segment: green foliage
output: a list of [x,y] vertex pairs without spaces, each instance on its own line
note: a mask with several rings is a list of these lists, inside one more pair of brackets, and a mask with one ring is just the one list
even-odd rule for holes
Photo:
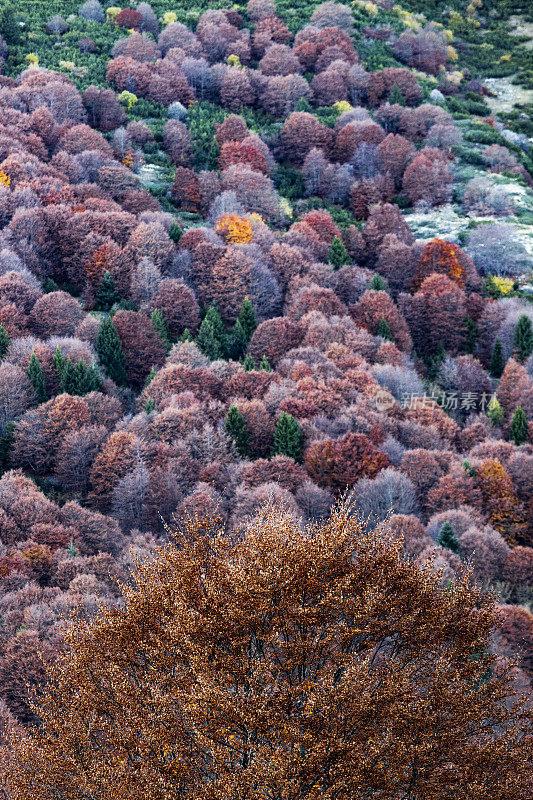
[[172,241],[177,244],[183,233],[181,226],[176,222],[172,222],[169,228],[168,234]]
[[333,267],[336,270],[347,264],[351,263],[351,260],[346,248],[341,240],[338,236],[334,236],[327,255],[328,261]]
[[0,323],[0,360],[3,359],[8,349],[10,341],[10,338],[3,324]]
[[260,364],[259,368],[261,371],[272,372],[272,368],[269,361],[266,356],[267,355],[263,355]]
[[519,318],[515,329],[514,340],[514,345],[517,353],[517,357],[520,362],[524,362],[533,352],[533,331],[530,318],[526,314],[522,314]]
[[238,320],[242,328],[247,341],[248,343],[257,327],[257,323],[252,303],[248,297],[245,297],[241,310],[239,314]]
[[196,343],[200,350],[211,360],[225,359],[228,355],[228,339],[226,331],[218,311],[213,304],[208,310],[200,326],[197,337]]
[[33,386],[37,403],[38,404],[45,403],[48,399],[45,377],[42,370],[40,362],[35,353],[32,353],[27,370],[28,377]]
[[168,352],[170,349],[172,343],[168,323],[160,309],[155,309],[150,316],[153,326],[157,334],[164,344]]
[[477,339],[478,331],[477,326],[475,322],[472,318],[468,316],[465,321],[466,333],[465,348],[465,352],[469,354],[473,354],[475,349]]
[[178,340],[180,342],[193,341],[193,338],[191,333],[189,329],[185,328]]
[[498,379],[500,378],[503,372],[505,364],[500,340],[496,339],[491,357],[489,370],[491,377]]
[[498,427],[502,424],[504,417],[504,412],[495,394],[494,394],[489,403],[487,410],[487,415],[489,419],[494,427]]
[[377,334],[386,340],[393,341],[393,336],[390,327],[388,323],[383,316],[380,320],[377,331]]
[[3,427],[3,431],[0,437],[0,470],[3,472],[9,468],[9,456],[13,442],[14,437],[15,423],[13,422],[8,422]]
[[275,186],[280,195],[290,200],[296,200],[304,197],[305,191],[305,185],[300,170],[279,163],[273,177]]
[[384,279],[377,273],[375,273],[372,278],[369,284],[369,289],[377,291],[386,291],[386,285]]
[[152,366],[147,376],[144,384],[145,388],[150,385],[150,384],[155,377],[157,373],[156,374],[156,369]]
[[256,369],[256,367],[255,360],[251,354],[247,354],[244,360],[243,365],[244,369],[246,372],[251,371]]
[[282,412],[276,424],[274,435],[274,442],[272,451],[273,455],[281,455],[290,457],[297,461],[301,460],[301,455],[303,443],[303,434],[300,426],[298,422],[292,415]]
[[248,341],[241,323],[239,319],[237,319],[230,336],[230,342],[229,347],[231,359],[236,361],[242,358],[247,347]]
[[118,385],[124,385],[126,382],[125,359],[120,339],[115,326],[111,318],[107,317],[103,320],[100,328],[96,342],[95,348],[103,367],[111,379],[115,381]]
[[515,445],[519,446],[525,443],[528,438],[528,421],[525,413],[521,407],[517,407],[514,413],[510,429],[510,437]]
[[247,456],[249,438],[244,417],[235,405],[231,405],[226,416],[224,425],[226,433],[233,442],[236,450],[239,455],[244,458]]
[[115,282],[111,274],[106,270],[95,296],[95,309],[101,311],[109,311],[115,303],[119,303],[121,299],[116,287]]
[[450,522],[446,521],[440,530],[437,542],[438,545],[451,551],[457,555],[459,552],[459,542],[452,527]]
[[394,84],[391,89],[389,93],[388,102],[391,104],[397,104],[402,106],[406,106],[406,100],[403,94],[397,85],[398,84]]
[[148,414],[152,413],[155,409],[155,404],[152,398],[150,397],[149,397],[145,405],[145,413]]

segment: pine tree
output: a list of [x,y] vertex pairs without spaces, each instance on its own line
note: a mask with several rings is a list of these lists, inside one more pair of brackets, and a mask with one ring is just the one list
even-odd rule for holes
[[230,357],[236,361],[242,357],[246,349],[248,342],[245,332],[239,319],[238,318],[231,333],[230,350]]
[[270,363],[265,355],[264,354],[261,360],[259,369],[263,371],[270,372],[272,372],[272,368],[270,364]]
[[145,407],[145,413],[148,414],[152,413],[155,409],[155,405],[154,400],[150,397],[149,397],[146,402]]
[[10,338],[3,324],[0,323],[0,360],[3,359],[8,349],[10,341]]
[[155,309],[151,314],[151,320],[156,333],[163,342],[168,352],[171,347],[171,338],[168,323],[160,309]]
[[88,366],[81,359],[74,365],[69,358],[64,363],[61,375],[60,386],[62,392],[77,396],[83,396],[93,391],[100,391],[102,387],[102,381],[97,368],[93,365]]
[[255,361],[252,355],[251,354],[247,354],[244,360],[243,365],[244,369],[246,372],[251,371],[256,369],[256,366]]
[[238,319],[246,337],[248,343],[257,327],[257,323],[253,306],[249,298],[245,297]]
[[459,553],[459,542],[452,527],[450,522],[446,521],[441,529],[437,540],[437,544],[444,548],[446,548],[456,554]]
[[120,385],[126,384],[125,358],[119,336],[114,324],[111,318],[107,317],[103,321],[100,328],[96,342],[95,348],[101,363],[110,378]]
[[227,358],[228,350],[227,333],[218,311],[213,304],[208,309],[200,326],[197,338],[196,343],[200,350],[212,360],[222,359]]
[[504,417],[504,411],[495,394],[492,397],[487,409],[487,415],[493,426],[497,427],[500,426],[503,421]]
[[193,338],[189,329],[185,328],[178,340],[180,342],[185,342],[189,341],[189,342],[193,341]]
[[377,291],[386,291],[386,286],[385,282],[381,276],[377,273],[375,273],[372,278],[369,285],[369,289]]
[[474,351],[477,339],[477,326],[475,322],[471,317],[467,317],[465,321],[466,333],[465,352],[471,355]]
[[501,343],[499,339],[496,339],[491,358],[489,370],[491,377],[500,379],[505,366],[504,361]]
[[387,340],[392,341],[393,337],[390,327],[388,323],[384,317],[382,317],[378,325],[377,334],[383,338]]
[[151,383],[154,378],[156,374],[156,369],[152,366],[147,376],[144,384],[145,388]]
[[67,358],[64,362],[61,370],[60,387],[61,392],[73,395],[79,395],[77,377],[75,367],[70,358]]
[[168,234],[171,240],[176,244],[179,240],[183,234],[183,231],[181,227],[178,223],[174,221],[171,224],[168,231]]
[[328,261],[333,267],[336,270],[347,264],[352,262],[344,244],[338,236],[334,236],[330,247],[327,256]]
[[521,407],[517,407],[514,413],[510,429],[510,437],[515,445],[519,446],[525,443],[528,438],[528,422],[525,413]]
[[41,365],[35,353],[32,353],[27,371],[28,377],[34,388],[36,399],[38,404],[44,403],[48,400],[48,396],[46,388],[46,383],[44,375],[42,371]]
[[52,360],[52,364],[59,374],[62,372],[65,360],[60,350],[59,346],[57,346]]
[[524,362],[529,357],[533,351],[533,331],[530,318],[526,314],[522,314],[519,318],[515,330],[514,341],[514,345],[517,352],[517,357],[520,362]]
[[299,423],[292,415],[282,412],[276,424],[274,435],[274,442],[272,451],[273,455],[283,455],[292,458],[296,461],[300,461],[303,442],[303,435]]
[[95,309],[102,311],[109,311],[114,304],[120,302],[120,296],[116,288],[114,279],[108,271],[105,271],[103,278],[95,296]]
[[236,406],[232,405],[229,409],[225,419],[224,427],[226,432],[233,442],[238,453],[241,457],[245,458],[247,454],[248,442],[249,438],[244,417]]

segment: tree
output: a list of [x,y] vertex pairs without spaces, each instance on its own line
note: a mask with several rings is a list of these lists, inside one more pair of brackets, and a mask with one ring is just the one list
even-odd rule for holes
[[0,360],[3,359],[8,349],[10,341],[10,338],[3,324],[0,323]]
[[97,352],[101,363],[107,373],[118,385],[122,385],[126,382],[125,359],[119,335],[111,318],[107,317],[102,321],[95,345],[96,352]]
[[374,477],[389,464],[389,458],[383,453],[379,452],[368,437],[364,434],[348,433],[337,441],[325,440],[312,442],[305,452],[305,464],[307,471],[312,479],[321,486],[329,488],[340,494],[353,485],[362,477]]
[[225,431],[233,442],[237,452],[242,458],[246,458],[248,449],[249,437],[246,427],[246,423],[243,415],[235,405],[231,405],[226,416],[224,424]]
[[239,322],[242,327],[244,334],[248,342],[251,338],[257,327],[257,323],[253,306],[249,297],[245,297],[242,306],[238,319]]
[[168,323],[162,312],[157,308],[151,313],[150,318],[157,334],[162,341],[167,351],[171,348],[171,341]]
[[94,306],[96,310],[109,311],[114,304],[120,302],[120,296],[116,288],[114,279],[110,273],[106,271],[103,276],[101,283],[95,295],[95,304]]
[[487,410],[487,415],[493,425],[497,427],[501,425],[504,419],[504,412],[495,394],[491,397]]
[[298,462],[301,460],[301,454],[303,443],[303,434],[300,426],[298,422],[292,415],[282,412],[276,424],[274,435],[273,455],[288,456]]
[[510,429],[510,439],[518,446],[524,444],[528,438],[528,420],[522,408],[518,407],[515,411],[513,417]]
[[40,362],[35,353],[32,353],[27,371],[27,374],[33,386],[35,392],[35,396],[38,404],[45,403],[48,399],[45,377],[42,370]]
[[160,367],[166,354],[166,348],[156,332],[150,318],[140,312],[126,311],[119,311],[113,319],[113,323],[119,336],[125,361],[125,366],[128,382],[139,388],[143,386],[147,375],[152,366]]
[[489,370],[491,377],[498,379],[501,378],[505,365],[502,349],[501,340],[496,339],[491,357]]
[[440,546],[448,549],[457,555],[459,552],[459,542],[457,538],[450,522],[446,521],[440,530],[437,542]]
[[212,305],[208,310],[200,326],[196,340],[196,343],[200,350],[212,360],[223,359],[227,357],[228,351],[227,333],[216,307]]
[[386,319],[382,317],[379,323],[377,330],[377,335],[389,341],[393,341],[393,336],[389,325]]
[[523,313],[519,318],[516,326],[514,338],[514,345],[517,352],[517,357],[518,361],[523,362],[533,353],[533,330],[530,317]]
[[211,797],[279,797],[291,787],[291,797],[379,797],[470,798],[473,785],[480,800],[518,800],[526,797],[531,759],[526,745],[532,732],[531,716],[513,690],[513,667],[492,654],[492,629],[496,619],[494,602],[465,578],[443,587],[431,566],[408,563],[383,530],[366,532],[364,524],[345,506],[336,509],[329,520],[303,532],[298,521],[273,505],[244,527],[241,537],[226,537],[218,520],[196,516],[184,521],[167,546],[135,570],[132,582],[124,587],[124,606],[107,605],[90,621],[80,621],[67,632],[67,649],[53,668],[39,708],[40,725],[23,737],[12,735],[14,758],[7,764],[6,777],[14,800],[68,798],[101,794],[131,798],[197,797],[206,790]]
[[351,260],[345,247],[341,239],[336,235],[335,235],[328,251],[328,261],[333,267],[336,270],[347,264],[351,263]]

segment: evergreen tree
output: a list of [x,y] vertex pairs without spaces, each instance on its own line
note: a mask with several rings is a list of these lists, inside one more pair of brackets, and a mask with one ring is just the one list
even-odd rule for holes
[[471,317],[467,317],[465,321],[466,332],[465,351],[466,353],[470,354],[474,353],[476,343],[477,339],[477,325]]
[[148,414],[152,413],[155,409],[155,404],[152,398],[150,397],[149,397],[146,402],[145,407],[145,413]]
[[152,366],[147,376],[144,384],[145,388],[151,383],[154,378],[156,374],[156,369]]
[[3,324],[0,323],[0,360],[3,359],[8,349],[10,341],[10,338]]
[[246,337],[248,343],[257,327],[257,323],[253,306],[249,298],[245,297],[238,319]]
[[504,412],[495,394],[492,397],[487,409],[487,415],[492,424],[496,427],[500,426],[503,421],[504,417]]
[[61,373],[60,386],[62,392],[77,396],[83,396],[93,391],[100,391],[102,387],[102,381],[98,371],[94,365],[87,366],[81,359],[75,364],[68,358],[64,363]]
[[456,554],[459,554],[459,542],[449,521],[446,521],[441,529],[437,540],[437,544],[444,548],[446,548]]
[[52,364],[59,374],[62,372],[65,360],[60,350],[59,346],[57,346],[52,360]]
[[333,267],[336,270],[347,264],[352,262],[344,244],[338,236],[334,236],[330,247],[327,256],[328,261]]
[[264,354],[261,361],[259,369],[263,371],[270,372],[272,372],[272,368],[266,356]]
[[377,291],[386,291],[386,286],[385,282],[381,276],[377,273],[375,273],[372,278],[369,284],[369,289]]
[[239,319],[238,318],[231,333],[230,348],[230,357],[234,360],[239,360],[243,355],[246,349],[248,342],[245,332]]
[[396,104],[402,106],[406,106],[406,99],[404,95],[401,91],[397,84],[394,84],[391,89],[389,93],[388,102],[392,105]]
[[176,222],[172,222],[169,228],[168,234],[171,240],[176,244],[178,243],[183,233],[181,226]]
[[177,341],[182,342],[193,341],[193,338],[188,328],[185,328],[183,332]]
[[244,360],[243,365],[244,369],[246,372],[250,371],[255,370],[256,366],[255,361],[252,355],[251,354],[247,354]]
[[114,279],[110,273],[106,270],[95,296],[95,309],[102,311],[109,311],[114,304],[120,302],[120,296],[116,288]]
[[38,404],[44,403],[48,400],[48,396],[46,388],[46,383],[44,375],[42,371],[41,365],[35,353],[32,353],[27,371],[28,377],[33,386]]
[[393,337],[390,327],[388,323],[384,317],[382,317],[379,323],[377,333],[378,335],[387,340],[392,341]]
[[96,342],[95,348],[101,363],[110,378],[120,385],[124,385],[126,381],[125,359],[118,333],[114,324],[111,318],[107,317],[103,321],[100,328]]
[[160,309],[155,309],[151,314],[151,320],[156,333],[163,342],[168,352],[171,347],[171,338],[168,323]]
[[9,467],[9,456],[13,442],[15,426],[14,422],[7,422],[3,428],[3,433],[0,438],[0,471],[6,471]]
[[8,45],[12,45],[16,46],[20,44],[21,40],[21,30],[15,9],[11,4],[7,4],[0,8],[0,34]]
[[514,341],[514,345],[517,352],[517,357],[520,362],[524,361],[530,356],[533,351],[533,331],[530,318],[526,314],[522,314],[519,318],[515,330]]
[[510,437],[515,445],[519,446],[525,443],[528,438],[528,422],[525,413],[521,407],[517,407],[514,413],[510,429]]
[[228,340],[227,333],[218,311],[213,304],[208,309],[200,326],[196,342],[200,350],[212,360],[223,359],[228,357]]
[[292,415],[282,412],[276,424],[274,435],[273,455],[283,455],[292,458],[296,461],[300,461],[303,442],[303,435],[299,423]]
[[504,361],[501,343],[499,339],[496,339],[493,350],[489,367],[490,375],[494,378],[500,378],[503,372],[505,364]]
[[231,405],[225,419],[224,427],[227,434],[234,443],[236,449],[239,455],[244,458],[247,454],[248,442],[249,438],[244,417],[235,405]]

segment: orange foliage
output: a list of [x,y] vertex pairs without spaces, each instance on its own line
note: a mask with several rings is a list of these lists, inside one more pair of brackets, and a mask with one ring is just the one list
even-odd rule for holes
[[9,175],[7,174],[2,170],[0,170],[0,185],[3,185],[7,187],[10,187],[11,183],[11,179]]
[[460,263],[456,251],[456,246],[445,240],[436,238],[425,245],[418,267],[413,286],[415,290],[419,288],[426,277],[433,273],[438,273],[445,274],[452,280],[463,288],[465,275],[464,267]]
[[227,214],[220,218],[217,223],[216,228],[217,232],[222,235],[227,243],[238,244],[245,244],[250,242],[253,237],[253,231],[251,222],[246,218],[241,217],[236,214]]
[[526,534],[527,525],[524,510],[514,489],[511,479],[500,462],[494,458],[483,462],[476,472],[476,478],[482,493],[485,504],[489,511],[491,525],[511,544]]

